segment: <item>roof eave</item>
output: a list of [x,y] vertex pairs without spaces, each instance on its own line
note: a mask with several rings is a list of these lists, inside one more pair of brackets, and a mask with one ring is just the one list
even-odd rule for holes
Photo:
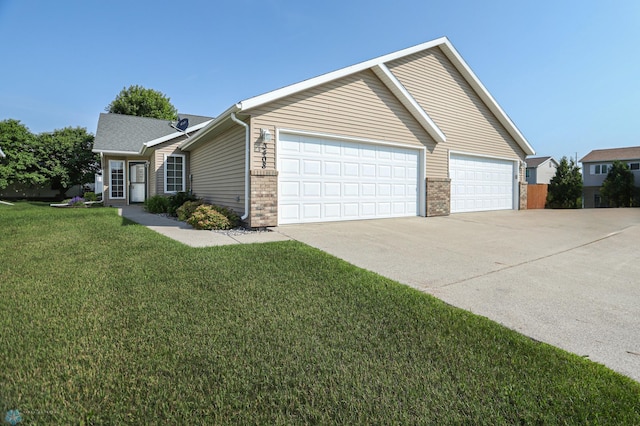
[[128,151],[106,150],[93,148],[92,152],[101,154],[106,155],[142,155],[142,151]]
[[470,84],[487,106],[527,155],[535,155],[535,151],[523,135],[489,92],[450,42],[445,38],[444,42],[438,45],[449,59]]
[[234,104],[221,114],[214,119],[209,121],[201,128],[191,137],[180,144],[179,147],[181,150],[186,151],[196,146],[204,137],[212,132],[222,123],[229,119],[231,114],[237,112],[241,110],[240,104]]

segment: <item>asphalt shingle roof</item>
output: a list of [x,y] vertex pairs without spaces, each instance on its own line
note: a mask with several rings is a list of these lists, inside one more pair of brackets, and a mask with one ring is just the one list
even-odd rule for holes
[[[133,152],[137,153],[141,151],[144,143],[166,136],[173,134],[177,132],[171,125],[171,121],[151,118],[109,113],[101,113],[99,119],[94,144],[94,150],[101,151]],[[211,120],[211,117],[184,114],[180,114],[180,118],[189,118],[189,127]]]
[[635,147],[631,147],[607,149],[593,150],[579,161],[583,163],[588,162],[610,161],[619,160],[629,160],[640,159],[640,145]]
[[526,161],[527,167],[538,167],[539,165],[552,158],[553,157],[547,156],[545,157],[535,157],[527,158]]

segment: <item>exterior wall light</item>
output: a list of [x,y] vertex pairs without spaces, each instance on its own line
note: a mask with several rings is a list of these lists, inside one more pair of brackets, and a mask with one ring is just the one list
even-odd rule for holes
[[262,138],[264,142],[270,142],[272,138],[272,134],[270,133],[268,129],[262,128],[260,130],[261,139]]

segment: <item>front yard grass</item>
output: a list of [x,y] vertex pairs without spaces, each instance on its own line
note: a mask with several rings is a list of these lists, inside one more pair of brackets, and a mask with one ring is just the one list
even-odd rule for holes
[[421,293],[296,242],[202,248],[189,248],[121,218],[111,208],[57,209],[20,202],[14,206],[0,205],[0,415],[17,408],[25,424],[330,424],[640,424],[640,384],[585,359],[531,340],[488,320],[450,306]]

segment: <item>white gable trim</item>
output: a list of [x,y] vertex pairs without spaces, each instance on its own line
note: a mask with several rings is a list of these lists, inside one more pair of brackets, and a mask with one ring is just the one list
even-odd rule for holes
[[192,126],[188,128],[183,132],[177,131],[173,133],[144,143],[143,146],[142,153],[146,149],[178,137],[201,129],[213,121],[214,120],[208,120],[208,121]]
[[386,65],[381,63],[372,67],[373,71],[378,77],[397,98],[430,135],[437,142],[446,142],[446,137],[439,127],[433,121],[430,117],[399,81],[391,72]]

